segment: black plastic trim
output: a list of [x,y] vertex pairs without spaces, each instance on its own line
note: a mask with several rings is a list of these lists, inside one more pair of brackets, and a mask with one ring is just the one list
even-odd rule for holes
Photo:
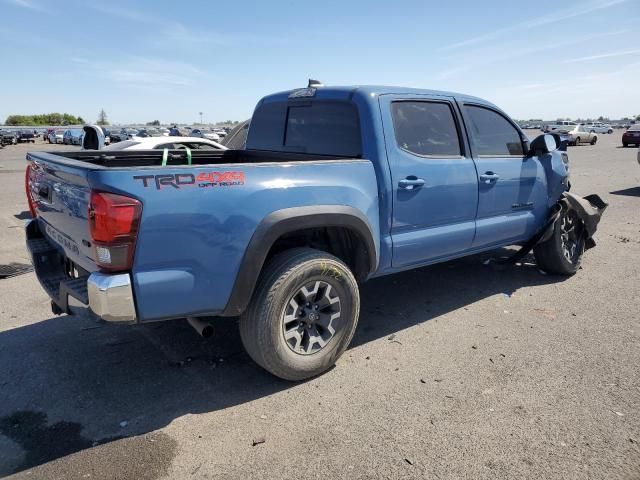
[[279,210],[271,213],[259,224],[247,247],[227,305],[221,315],[226,316],[236,316],[241,314],[246,308],[253,294],[254,289],[268,253],[278,238],[285,234],[299,230],[317,227],[345,227],[355,231],[366,244],[369,258],[369,274],[377,269],[378,259],[378,253],[376,249],[372,231],[368,221],[362,213],[353,207],[338,205],[316,205],[318,206],[296,207]]

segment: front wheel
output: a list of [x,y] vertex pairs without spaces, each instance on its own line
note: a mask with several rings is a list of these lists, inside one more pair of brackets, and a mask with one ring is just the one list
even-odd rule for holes
[[594,136],[591,141],[591,143],[590,141],[591,145],[595,145],[597,142],[597,136]]
[[339,259],[327,253],[309,248],[296,248],[284,252],[272,258],[262,273],[252,299],[247,309],[240,317],[240,334],[245,349],[256,363],[274,375],[286,380],[299,381],[318,375],[331,368],[348,346],[355,331],[359,314],[360,302],[357,283],[349,268]]
[[577,137],[575,141],[575,145],[578,146],[580,145],[581,139],[580,137]]
[[563,209],[559,218],[555,223],[553,232],[550,238],[534,247],[534,253],[538,266],[545,272],[550,274],[571,276],[576,273],[580,266],[585,247],[585,243],[582,224],[578,216],[575,211]]

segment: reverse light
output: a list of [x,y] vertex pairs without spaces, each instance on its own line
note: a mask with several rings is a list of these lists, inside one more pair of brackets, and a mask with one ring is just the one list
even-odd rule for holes
[[88,215],[91,236],[95,251],[96,262],[102,269],[112,271],[127,270],[132,268],[133,259],[142,210],[142,205],[137,199],[112,193],[91,191]]

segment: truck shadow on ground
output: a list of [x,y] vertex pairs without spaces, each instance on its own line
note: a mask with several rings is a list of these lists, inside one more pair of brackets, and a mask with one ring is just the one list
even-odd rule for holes
[[[217,332],[213,339],[205,340],[199,337],[184,320],[134,327],[97,324],[84,317],[61,316],[0,333],[0,393],[0,450],[19,452],[14,455],[0,453],[0,475],[17,472],[122,438],[145,434],[159,429],[185,414],[209,412],[231,407],[297,386],[273,377],[256,366],[244,352],[238,335],[236,319],[216,319]],[[542,275],[529,256],[523,264],[498,271],[482,263],[491,255],[483,255],[372,280],[361,286],[362,307],[359,326],[351,347],[382,338],[497,294],[511,294],[522,287],[558,282],[563,278]],[[12,448],[3,448],[9,438]]]
[[635,186],[637,187],[632,187],[625,189],[615,191],[611,191],[610,194],[617,195],[625,196],[640,197],[640,186]]

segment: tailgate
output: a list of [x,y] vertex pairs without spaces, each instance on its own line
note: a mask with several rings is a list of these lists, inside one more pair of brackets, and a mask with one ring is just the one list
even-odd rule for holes
[[39,228],[42,233],[56,249],[73,262],[89,272],[96,271],[91,245],[88,218],[88,206],[90,194],[90,189],[87,179],[87,169],[80,165],[70,165],[40,158],[30,159],[27,187],[37,211]]

